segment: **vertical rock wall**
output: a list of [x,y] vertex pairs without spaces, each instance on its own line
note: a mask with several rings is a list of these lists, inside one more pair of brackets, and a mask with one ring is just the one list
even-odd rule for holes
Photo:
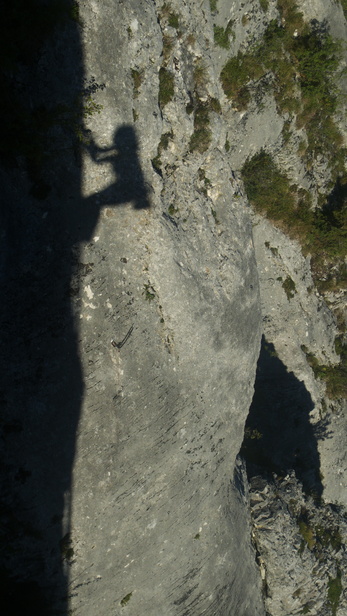
[[[94,230],[81,249],[75,281],[79,291],[76,308],[85,389],[77,445],[72,492],[71,536],[74,555],[70,565],[71,608],[83,616],[126,612],[135,615],[263,615],[260,578],[251,546],[245,486],[234,478],[234,464],[242,439],[245,420],[251,400],[260,340],[260,320],[258,286],[249,215],[245,200],[241,197],[224,149],[227,129],[218,108],[208,110],[210,143],[194,151],[190,141],[198,108],[219,97],[221,88],[208,51],[213,39],[209,3],[172,3],[168,10],[159,3],[131,2],[81,3],[87,77],[106,84],[94,97],[104,108],[87,122],[89,133],[83,165],[83,195],[88,208],[95,202],[102,209]],[[160,70],[163,66],[173,79],[173,97],[165,104],[157,105],[161,97]],[[193,98],[193,113],[186,112]]]

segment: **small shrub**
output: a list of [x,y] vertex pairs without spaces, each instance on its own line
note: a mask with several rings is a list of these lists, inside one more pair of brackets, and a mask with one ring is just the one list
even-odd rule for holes
[[341,579],[342,575],[340,570],[341,569],[337,568],[337,574],[335,578],[329,578],[328,587],[328,602],[331,610],[332,616],[336,616],[340,601],[340,597],[342,592],[342,584]]
[[212,14],[213,13],[217,12],[217,0],[209,0],[210,4],[210,8]]
[[171,12],[168,19],[168,25],[176,29],[180,28],[179,27],[179,19],[178,14],[174,13],[176,12]]
[[330,528],[319,526],[317,526],[315,530],[317,539],[323,547],[327,547],[331,546],[332,549],[336,552],[340,550],[342,545],[342,538],[340,532],[338,528]]
[[317,358],[311,353],[307,349],[303,344],[302,349],[306,355],[307,361],[314,373],[315,377],[324,381],[326,385],[326,391],[328,396],[334,399],[347,398],[347,348],[344,346],[341,352],[340,359],[340,363],[336,365],[328,365],[320,364]]
[[191,153],[195,151],[200,153],[204,153],[208,148],[211,142],[212,134],[210,128],[209,113],[208,104],[198,101],[195,109],[194,118],[194,131],[190,139],[189,146],[189,150]]
[[295,196],[287,178],[284,174],[279,171],[271,156],[263,151],[247,160],[243,167],[241,172],[248,198],[256,210],[267,215],[271,219],[275,221],[287,218],[289,213],[293,212],[296,203]]
[[296,292],[296,287],[294,282],[290,276],[287,276],[285,280],[283,281],[282,286],[286,294],[288,301],[293,298]]
[[220,77],[223,89],[227,97],[233,100],[236,107],[240,110],[246,108],[250,99],[250,94],[247,85],[250,81],[258,78],[265,73],[258,58],[257,60],[250,54],[238,52],[236,57],[230,58],[222,70]]
[[230,20],[227,25],[225,29],[221,26],[214,25],[214,40],[215,44],[222,48],[226,49],[230,49],[230,43],[229,38],[232,34],[232,30],[233,22],[234,21]]
[[298,521],[299,531],[302,536],[304,542],[301,546],[300,551],[302,552],[306,544],[309,549],[311,550],[315,547],[316,541],[315,535],[313,530],[305,520],[301,519]]
[[269,0],[259,0],[260,5],[263,11],[266,12],[268,9],[269,4]]
[[221,114],[222,112],[222,110],[220,102],[217,98],[210,97],[208,100],[208,105],[210,110],[216,113]]
[[69,9],[69,14],[71,19],[76,22],[80,24],[81,24],[80,17],[78,1],[73,1]]
[[161,67],[159,73],[159,94],[158,99],[160,108],[162,108],[166,105],[173,99],[174,93],[174,77],[172,73],[167,69],[165,67]]
[[103,108],[103,105],[96,103],[90,96],[89,98],[85,99],[83,103],[82,111],[82,115],[84,119],[85,119],[92,116],[96,113],[100,114]]

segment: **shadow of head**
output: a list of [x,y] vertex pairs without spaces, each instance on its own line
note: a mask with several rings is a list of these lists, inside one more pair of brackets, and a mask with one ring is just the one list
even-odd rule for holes
[[138,140],[135,132],[132,126],[125,125],[115,130],[114,135],[114,146],[117,150],[120,155],[137,156],[138,148]]

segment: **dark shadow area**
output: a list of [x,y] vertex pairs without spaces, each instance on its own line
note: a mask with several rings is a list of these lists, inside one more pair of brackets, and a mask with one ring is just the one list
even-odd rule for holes
[[101,164],[109,163],[112,165],[116,182],[104,190],[99,192],[97,196],[97,200],[100,205],[115,205],[128,202],[132,202],[135,209],[145,209],[150,207],[148,192],[141,169],[138,156],[138,144],[136,135],[132,126],[124,125],[114,132],[114,142],[111,148],[101,148],[96,145],[93,139],[89,138],[89,143],[85,146],[94,162]]
[[[117,178],[108,190],[85,200],[81,199],[81,147],[83,139],[84,94],[90,94],[90,85],[84,81],[78,6],[71,0],[13,0],[1,9],[0,30],[2,95],[0,101],[2,125],[0,133],[1,236],[0,253],[1,306],[0,427],[0,613],[6,616],[44,616],[68,614],[68,580],[69,566],[74,557],[70,536],[71,477],[75,452],[75,441],[84,387],[79,356],[78,331],[73,315],[72,302],[78,300],[78,290],[71,280],[78,261],[80,243],[90,240],[103,204],[114,205],[131,201],[134,207],[148,207],[148,200],[138,159],[136,136],[131,126],[121,127],[115,134],[114,168]],[[88,148],[95,159],[111,155],[92,144]]]
[[299,381],[285,366],[277,356],[274,346],[263,337],[257,368],[254,396],[246,423],[244,440],[239,454],[246,460],[248,478],[258,475],[269,478],[275,473],[280,476],[284,476],[293,469],[297,478],[302,484],[306,495],[310,494],[319,499],[322,493],[322,485],[320,475],[320,464],[316,434],[309,420],[309,414],[313,408],[312,399],[303,382]]
[[346,223],[347,201],[347,184],[341,178],[337,178],[333,189],[329,195],[322,209],[322,218],[333,227],[341,229]]

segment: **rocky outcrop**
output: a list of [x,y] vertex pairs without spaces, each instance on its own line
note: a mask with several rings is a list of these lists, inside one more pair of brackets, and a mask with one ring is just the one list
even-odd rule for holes
[[[48,613],[47,603],[64,613],[84,614],[157,614],[264,615],[259,574],[250,538],[251,532],[245,475],[233,469],[251,399],[261,334],[259,291],[249,211],[225,152],[227,128],[219,104],[220,84],[209,50],[213,48],[213,30],[209,2],[198,8],[192,1],[170,5],[136,0],[128,2],[79,2],[79,14],[41,48],[38,69],[46,79],[33,95],[33,105],[47,105],[52,91],[57,92],[58,120],[49,130],[38,179],[34,190],[19,182],[16,168],[7,179],[10,193],[17,181],[16,203],[17,221],[28,220],[29,235],[21,262],[12,270],[6,309],[19,312],[15,323],[9,327],[8,345],[13,344],[13,358],[21,352],[21,362],[10,361],[13,373],[27,373],[27,378],[8,393],[7,432],[14,425],[21,435],[11,444],[11,474],[19,477],[15,493],[23,511],[31,511],[32,533],[23,532],[6,567],[11,583],[23,577],[30,581],[29,594],[36,613]],[[82,44],[86,74],[66,41],[73,37]],[[72,53],[66,64],[65,91],[58,83],[65,51]],[[23,606],[11,590],[7,609],[20,613]],[[24,236],[24,224],[14,234],[12,245],[18,245]],[[32,284],[21,289],[19,283],[24,270]],[[42,588],[42,598],[36,598],[37,584]],[[25,158],[20,172],[26,176]]]
[[268,613],[286,616],[306,613],[320,615],[339,613],[343,614],[346,609],[346,599],[343,580],[346,573],[345,547],[346,543],[346,521],[342,514],[341,508],[328,504],[319,506],[304,495],[293,472],[284,477],[276,477],[270,481],[255,476],[251,481],[251,502],[255,541],[257,546],[259,563],[264,583],[264,590]]
[[[131,2],[114,13],[113,6],[81,6],[87,69],[107,86],[96,98],[104,110],[87,124],[93,140],[85,155],[83,192],[87,201],[95,197],[104,207],[89,243],[81,249],[80,262],[91,267],[80,281],[79,339],[86,390],[79,426],[72,495],[72,539],[75,554],[71,566],[71,607],[81,614],[120,612],[125,604],[128,614],[263,614],[259,578],[251,548],[247,502],[233,482],[233,468],[252,394],[254,373],[259,349],[260,323],[258,287],[249,215],[244,198],[236,198],[237,185],[224,150],[226,127],[218,108],[208,107],[221,89],[206,48],[212,34],[208,3],[202,12],[189,2],[166,8],[143,2]],[[136,197],[131,191],[123,198],[117,157],[126,156],[133,143],[137,142],[129,156],[138,157],[149,207],[136,209]],[[205,115],[205,143],[199,141],[197,114]],[[110,199],[103,188],[113,182]],[[192,145],[194,130],[198,142]],[[112,163],[119,178],[112,175]]]
[[[302,613],[341,616],[346,609],[345,566],[346,506],[345,401],[330,398],[316,367],[339,365],[336,338],[345,315],[345,295],[333,289],[323,295],[315,287],[309,252],[302,253],[299,243],[250,208],[242,178],[245,162],[261,152],[268,154],[298,194],[311,193],[310,207],[318,209],[337,177],[330,162],[321,155],[304,158],[309,142],[308,133],[289,111],[280,111],[273,70],[247,80],[247,89],[230,100],[219,76],[227,61],[260,42],[269,25],[285,29],[284,1],[172,0],[64,1],[53,14],[33,0],[32,18],[16,7],[7,25],[18,43],[9,47],[3,106],[5,148],[1,145],[4,244],[1,272],[7,290],[2,322],[5,350],[1,373],[4,414],[0,425],[4,446],[1,502],[4,534],[1,562],[5,586],[2,612],[22,615],[29,604],[36,616],[49,614],[179,616],[287,616]],[[320,33],[346,38],[346,25],[340,3],[305,0],[298,7]],[[342,105],[334,116],[344,137]],[[298,74],[294,75],[294,98],[298,98]],[[8,105],[7,89],[15,102]]]

